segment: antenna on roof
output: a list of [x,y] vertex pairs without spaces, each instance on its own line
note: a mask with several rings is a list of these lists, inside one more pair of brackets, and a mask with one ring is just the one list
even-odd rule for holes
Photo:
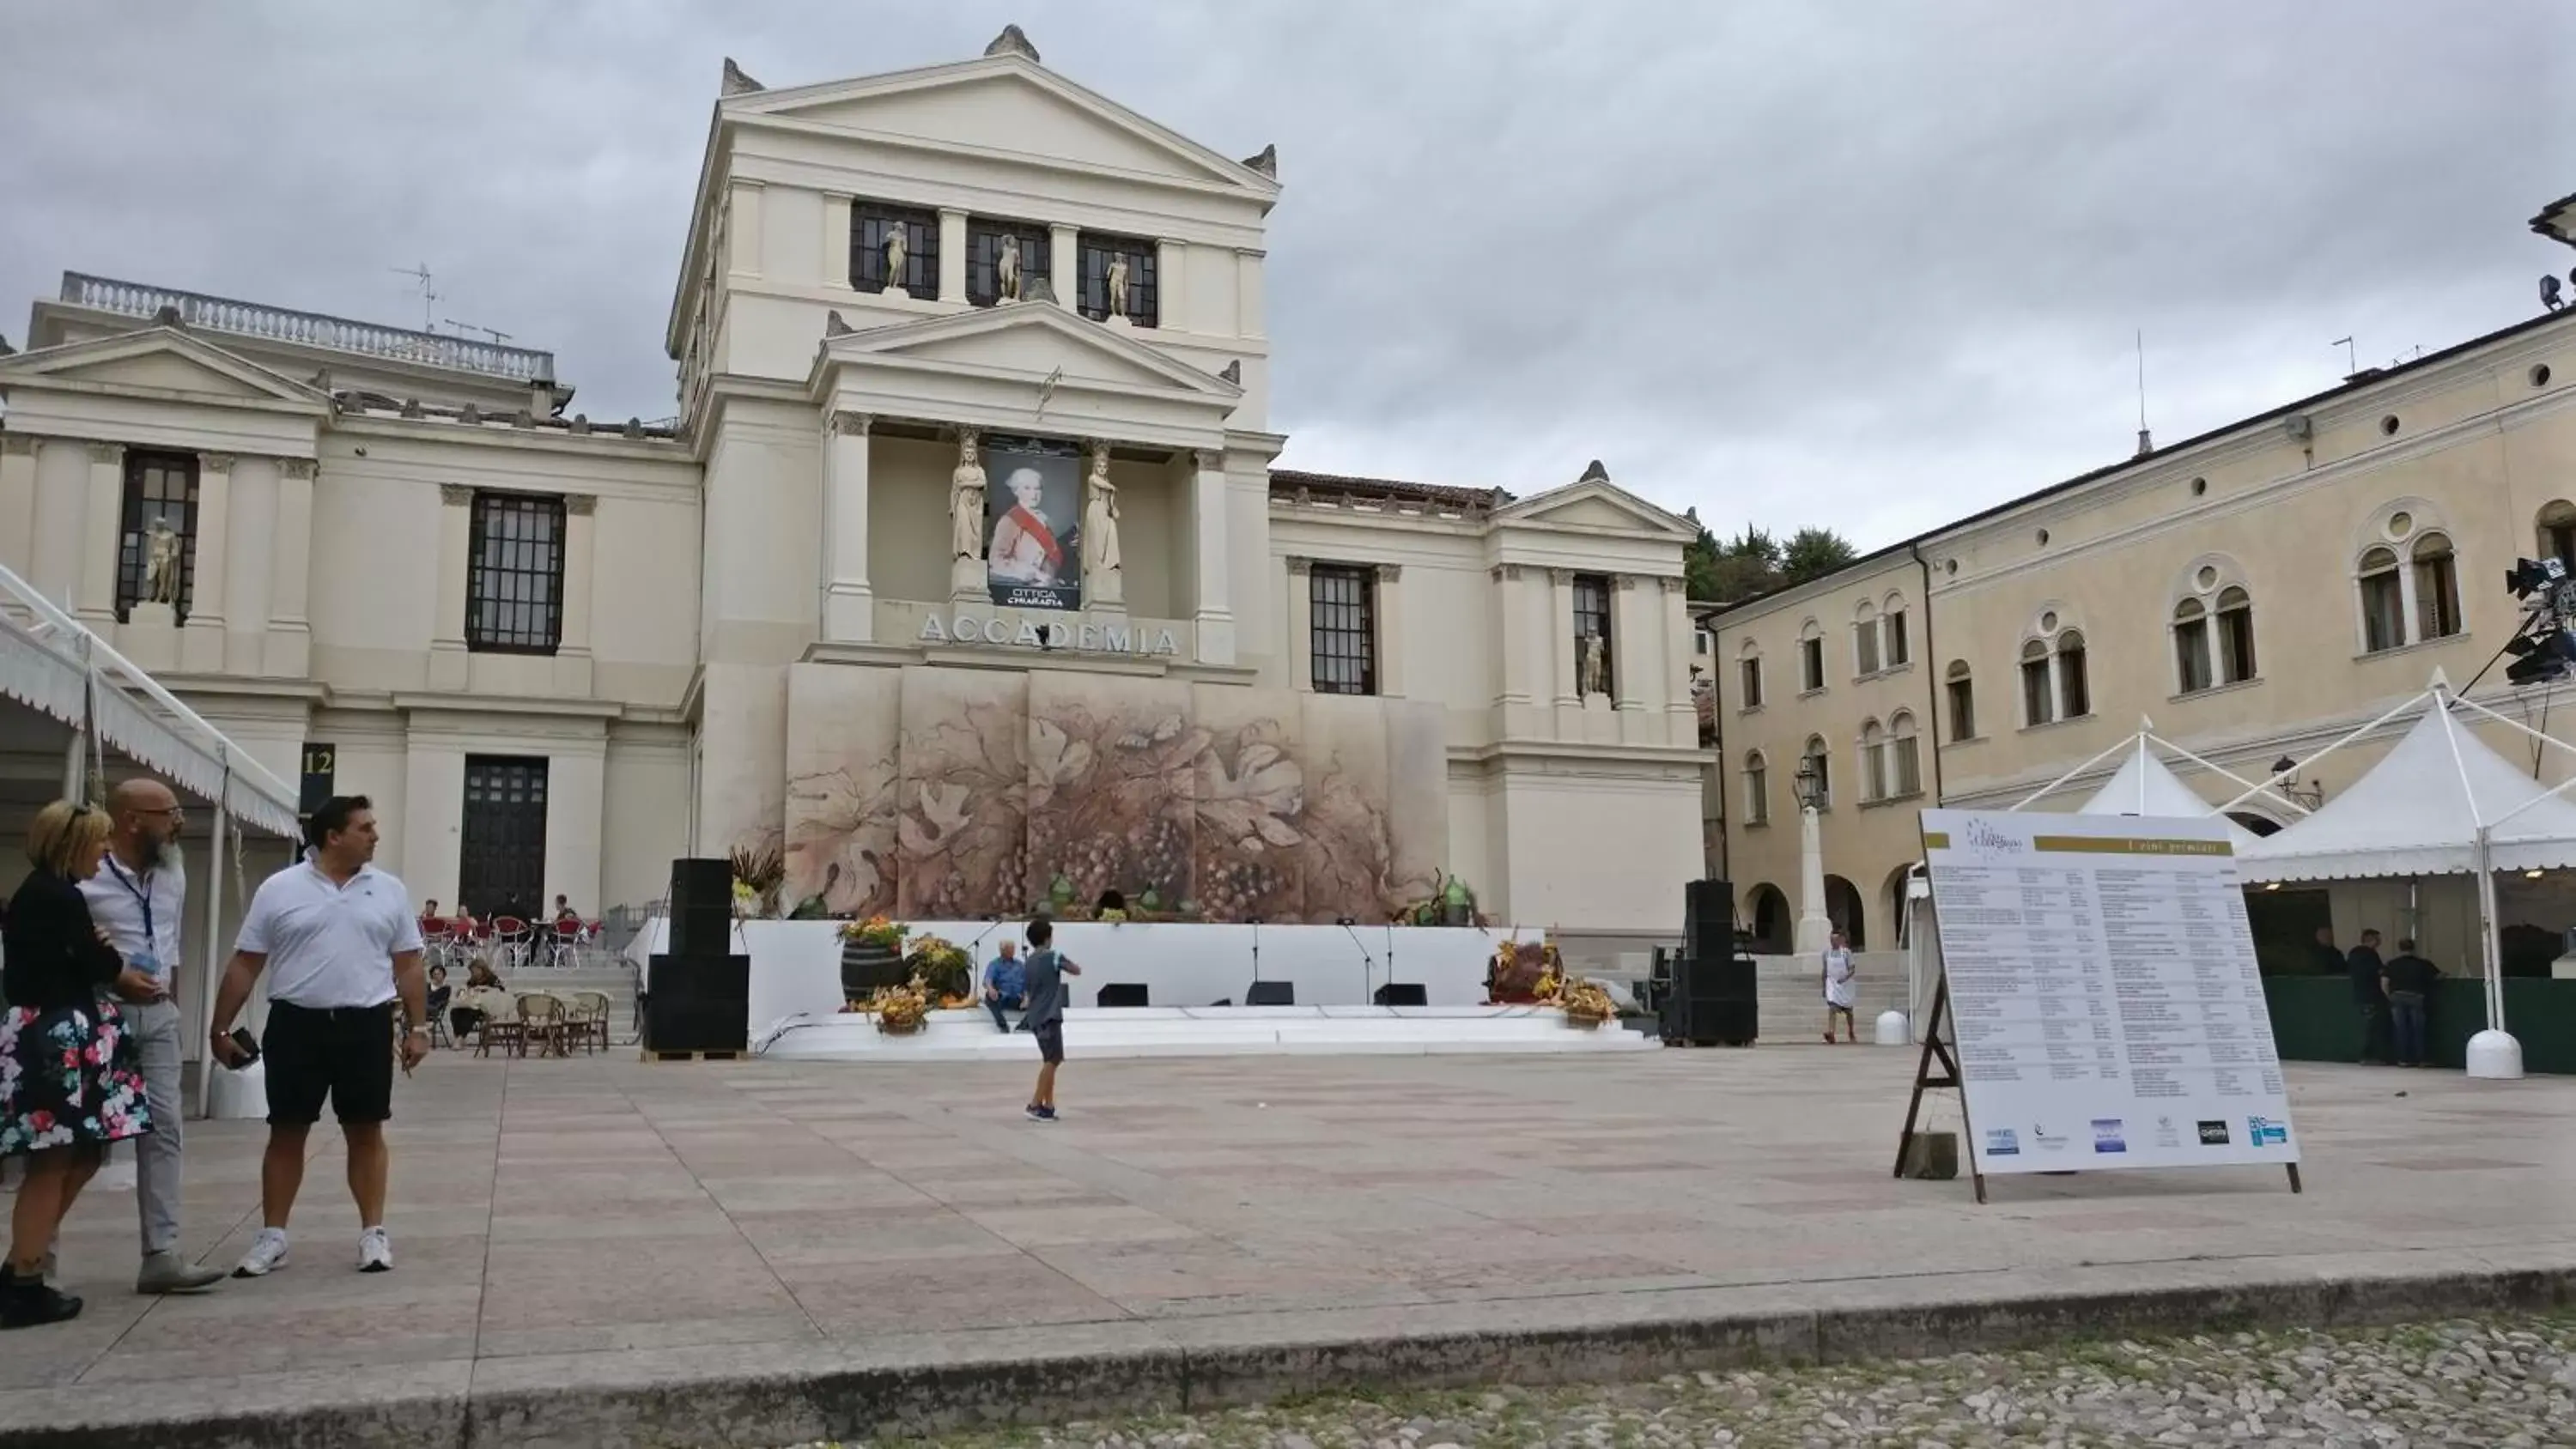
[[413,279],[422,301],[424,318],[422,332],[431,331],[435,304],[444,295],[435,291],[433,275],[424,262],[413,268],[391,267],[390,271]]
[[2136,333],[2137,377],[2139,412],[2139,425],[2137,435],[2137,455],[2144,456],[2153,450],[2147,418],[2146,387],[2144,369],[2143,332],[2140,328]]
[[2357,361],[2357,349],[2354,336],[2347,336],[2331,341],[2328,346],[2344,346],[2347,350],[2347,379],[2359,372]]
[[444,325],[457,329],[460,333],[469,332],[476,332],[484,334],[496,345],[508,342],[513,335],[502,331],[477,324],[464,323],[456,319],[442,319]]

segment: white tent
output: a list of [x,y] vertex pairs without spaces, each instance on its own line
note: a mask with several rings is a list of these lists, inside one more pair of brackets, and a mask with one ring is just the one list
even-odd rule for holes
[[2472,734],[2443,691],[2435,691],[2423,716],[2369,772],[2304,820],[2237,850],[2243,875],[2254,883],[2468,874],[2478,870],[2479,831],[2486,829],[2492,871],[2576,867],[2576,805],[2533,779],[2529,771],[2503,759]]
[[[2193,818],[2209,814],[2216,808],[2180,778],[2149,748],[2154,736],[2142,729],[2130,744],[2131,752],[2116,773],[2075,811],[2083,815]],[[2232,820],[2227,822],[2228,835],[2240,857],[2260,838]]]

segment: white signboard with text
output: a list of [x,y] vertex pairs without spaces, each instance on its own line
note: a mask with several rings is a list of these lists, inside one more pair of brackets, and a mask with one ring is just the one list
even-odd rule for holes
[[2299,1154],[2235,862],[2223,820],[1927,810],[1920,816],[1976,1172],[1990,1174],[2184,1166],[2296,1164]]

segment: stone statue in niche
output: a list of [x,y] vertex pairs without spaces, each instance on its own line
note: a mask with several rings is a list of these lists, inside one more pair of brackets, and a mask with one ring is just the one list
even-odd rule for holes
[[884,288],[888,290],[904,290],[906,286],[906,264],[908,259],[907,228],[900,222],[889,227],[883,244],[884,276]]
[[1022,267],[1020,241],[1016,236],[1006,235],[1001,239],[995,265],[997,301],[1015,301],[1020,299],[1022,290]]
[[166,521],[157,519],[151,524],[146,541],[145,601],[175,607],[180,603],[182,580],[180,538]]
[[1105,443],[1094,443],[1089,450],[1081,533],[1082,577],[1092,603],[1107,607],[1123,607],[1123,573],[1118,527],[1117,490],[1110,477],[1110,451]]
[[1578,677],[1580,694],[1586,696],[1597,694],[1607,696],[1610,692],[1606,641],[1600,633],[1594,632],[1585,635],[1580,641]]
[[1129,318],[1128,297],[1130,266],[1124,254],[1112,253],[1106,271],[1106,317],[1124,319]]
[[[958,463],[952,473],[952,556],[960,568],[972,565],[980,569],[982,550],[982,532],[985,509],[986,474],[980,464],[977,434],[965,432],[960,434]],[[982,582],[979,577],[973,586],[980,587]]]

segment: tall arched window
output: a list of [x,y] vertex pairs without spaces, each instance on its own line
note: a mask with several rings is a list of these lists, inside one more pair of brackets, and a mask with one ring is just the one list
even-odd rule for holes
[[1900,711],[1891,717],[1888,728],[1889,741],[1887,746],[1891,794],[1897,797],[1909,797],[1922,793],[1918,732],[1914,718],[1909,712]]
[[1815,793],[1815,803],[1818,809],[1829,808],[1831,803],[1829,748],[1822,736],[1811,736],[1805,747],[1801,769],[1812,773]]
[[2396,551],[2384,546],[2374,546],[2362,554],[2357,573],[2365,652],[2378,652],[2402,647],[2406,643],[2403,589]]
[[2414,576],[2419,640],[2450,638],[2462,632],[2462,623],[2455,556],[2448,536],[2438,532],[2425,532],[2413,542],[2410,552]]
[[1799,646],[1800,670],[1800,688],[1802,692],[1813,692],[1825,688],[1824,641],[1822,627],[1812,618],[1803,624]]
[[2061,718],[2073,719],[2091,714],[2085,640],[2079,631],[2069,628],[2058,636],[2055,652],[2058,675]]
[[2198,599],[2186,598],[2175,606],[2172,626],[2178,693],[2189,694],[2205,690],[2213,685],[2212,654],[2208,611]]
[[1881,608],[1882,634],[1882,659],[1885,667],[1893,669],[1910,663],[1910,646],[1907,612],[1903,595],[1891,593],[1883,602]]
[[2227,684],[2244,683],[2255,678],[2257,671],[2252,607],[2248,591],[2240,586],[2229,585],[2221,590],[2217,599],[2216,618],[2220,682]]
[[2021,651],[2020,670],[2026,726],[2050,724],[2056,717],[2050,651],[2046,641],[2034,639],[2026,642]]
[[2536,519],[2537,557],[2555,558],[2572,571],[2576,571],[2576,504],[2563,500],[2555,500],[2543,507]]
[[1878,722],[1874,719],[1865,722],[1859,736],[1858,746],[1863,803],[1885,800],[1889,794],[1885,752],[1885,734]]
[[1746,755],[1743,768],[1744,807],[1746,823],[1750,826],[1766,825],[1769,821],[1770,815],[1766,756],[1756,749]]
[[1858,608],[1853,626],[1855,672],[1857,677],[1866,677],[1878,673],[1881,667],[1880,640],[1880,624],[1875,606],[1864,601]]
[[1945,701],[1950,727],[1950,737],[1954,743],[1977,738],[1973,690],[1970,668],[1964,660],[1954,660],[1945,671]]
[[1738,663],[1740,710],[1754,710],[1763,706],[1764,684],[1762,661],[1758,648],[1751,640],[1746,640],[1742,647]]

